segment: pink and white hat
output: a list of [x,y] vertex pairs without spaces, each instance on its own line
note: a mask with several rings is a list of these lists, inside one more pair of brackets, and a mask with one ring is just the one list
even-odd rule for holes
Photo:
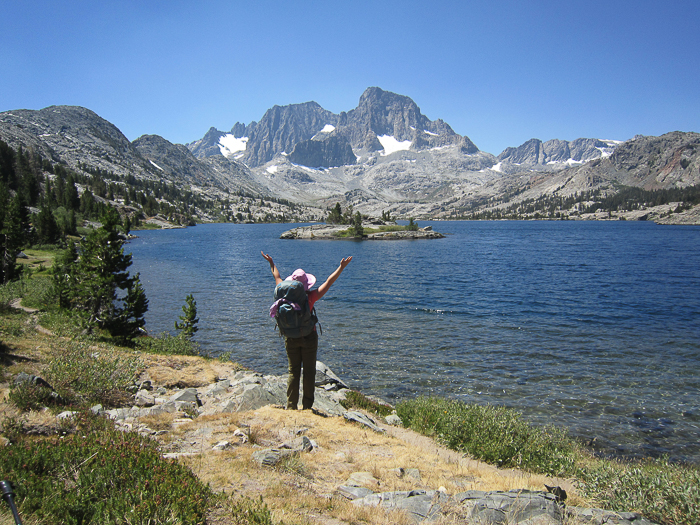
[[293,272],[293,274],[284,279],[287,281],[295,280],[301,282],[304,286],[306,291],[313,287],[316,281],[316,277],[310,273],[306,273],[303,269],[298,269]]

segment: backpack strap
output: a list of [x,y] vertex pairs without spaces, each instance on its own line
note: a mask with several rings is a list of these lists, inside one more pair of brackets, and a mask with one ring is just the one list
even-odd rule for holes
[[311,312],[314,317],[316,318],[316,322],[315,325],[318,326],[319,331],[319,335],[322,335],[322,328],[320,322],[318,321],[318,317],[316,313],[315,306],[314,307]]

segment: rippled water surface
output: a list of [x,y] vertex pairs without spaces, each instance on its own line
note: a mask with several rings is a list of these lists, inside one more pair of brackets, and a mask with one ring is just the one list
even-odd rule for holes
[[436,222],[433,229],[448,234],[445,239],[428,241],[281,241],[278,236],[293,225],[202,225],[182,230],[143,231],[126,247],[133,252],[132,272],[139,272],[150,302],[146,325],[151,333],[171,331],[189,292],[196,298],[200,320],[196,339],[209,353],[232,352],[235,360],[263,373],[286,373],[284,347],[268,314],[274,282],[260,249],[272,255],[284,277],[300,266],[323,281],[347,254],[354,259],[317,308],[323,330],[318,356],[354,388],[393,401],[421,394],[455,397],[471,403],[507,405],[518,409],[533,423],[567,426],[573,434],[594,442],[604,451],[627,455],[664,455],[700,462],[700,227],[662,226],[641,222]]

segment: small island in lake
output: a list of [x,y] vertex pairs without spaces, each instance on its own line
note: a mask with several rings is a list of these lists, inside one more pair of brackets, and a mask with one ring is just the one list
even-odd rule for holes
[[315,239],[330,240],[335,239],[358,240],[378,240],[433,239],[445,238],[443,234],[433,231],[431,225],[421,229],[414,225],[402,226],[394,224],[383,224],[363,223],[359,229],[354,226],[331,224],[317,224],[295,228],[282,233],[279,239]]

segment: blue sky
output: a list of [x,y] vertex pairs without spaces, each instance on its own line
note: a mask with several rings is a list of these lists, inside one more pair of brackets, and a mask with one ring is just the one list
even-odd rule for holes
[[407,1],[177,1],[8,1],[0,11],[0,111],[66,104],[87,107],[117,126],[131,141],[144,134],[157,134],[176,144],[199,140],[211,126],[228,131],[237,120],[246,123],[260,119],[269,107],[313,100],[334,113],[355,108],[364,89],[374,85],[412,98],[430,120],[443,118],[457,133],[469,136],[480,149],[494,154],[532,138],[572,140],[581,137],[626,140],[637,134],[658,135],[675,130],[700,132],[700,4],[697,0],[637,1]]

